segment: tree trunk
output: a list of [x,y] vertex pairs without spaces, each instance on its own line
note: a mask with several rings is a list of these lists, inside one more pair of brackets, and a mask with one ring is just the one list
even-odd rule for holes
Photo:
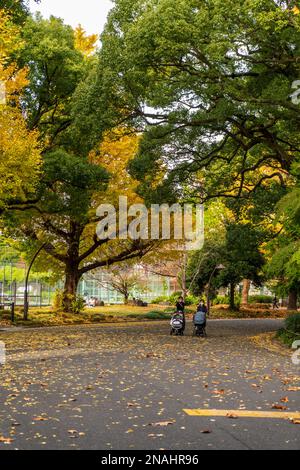
[[235,285],[236,284],[232,283],[230,285],[230,309],[234,310],[235,308]]
[[128,305],[129,295],[127,292],[125,295],[124,293],[124,304],[127,305]]
[[243,282],[242,298],[242,302],[241,302],[243,306],[248,305],[249,292],[250,288],[251,281],[247,279],[244,279]]
[[298,296],[297,294],[297,290],[293,289],[291,289],[289,293],[288,304],[288,310],[297,310],[297,300]]
[[63,306],[64,312],[72,312],[72,301],[76,298],[78,285],[80,278],[79,272],[78,270],[78,266],[71,265],[67,266],[65,274],[65,281],[63,299]]
[[182,290],[182,295],[184,302],[185,302],[187,294],[187,277],[186,273],[187,263],[187,256],[186,251],[183,256],[182,276],[181,284]]

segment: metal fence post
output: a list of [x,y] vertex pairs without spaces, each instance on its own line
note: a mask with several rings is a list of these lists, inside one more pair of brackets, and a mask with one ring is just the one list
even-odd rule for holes
[[13,324],[15,321],[15,304],[13,301],[11,304],[11,320]]

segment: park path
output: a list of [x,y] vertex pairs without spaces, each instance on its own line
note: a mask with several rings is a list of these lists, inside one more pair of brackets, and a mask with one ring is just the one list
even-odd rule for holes
[[217,410],[271,411],[286,412],[300,412],[300,387],[299,366],[293,365],[289,354],[264,349],[252,337],[273,331],[281,326],[280,320],[215,320],[209,322],[207,339],[192,338],[190,324],[187,329],[187,334],[184,338],[168,336],[168,322],[137,323],[128,325],[82,326],[0,332],[0,341],[5,341],[7,348],[7,364],[0,369],[0,434],[0,449],[191,449],[300,449],[300,426],[286,419],[238,418],[207,416],[187,416],[186,409]]

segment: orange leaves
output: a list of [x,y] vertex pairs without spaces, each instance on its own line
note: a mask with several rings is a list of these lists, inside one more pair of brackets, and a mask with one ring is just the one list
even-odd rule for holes
[[287,410],[287,407],[283,405],[275,404],[273,404],[272,407],[272,409],[281,410]]
[[300,425],[300,420],[298,419],[293,419],[291,420],[292,424]]
[[288,397],[284,397],[280,399],[280,402],[284,403],[288,403],[289,402],[289,398]]
[[7,437],[1,436],[0,437],[0,443],[7,444],[11,444],[14,440],[15,439]]
[[226,417],[230,419],[238,419],[238,415],[237,415],[233,413],[227,413]]

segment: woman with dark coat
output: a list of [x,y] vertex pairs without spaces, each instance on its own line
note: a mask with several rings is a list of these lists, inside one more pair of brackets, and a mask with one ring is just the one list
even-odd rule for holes
[[183,332],[185,329],[186,324],[185,315],[185,303],[183,298],[181,295],[178,300],[176,304],[176,308],[177,312],[182,313],[183,319]]

